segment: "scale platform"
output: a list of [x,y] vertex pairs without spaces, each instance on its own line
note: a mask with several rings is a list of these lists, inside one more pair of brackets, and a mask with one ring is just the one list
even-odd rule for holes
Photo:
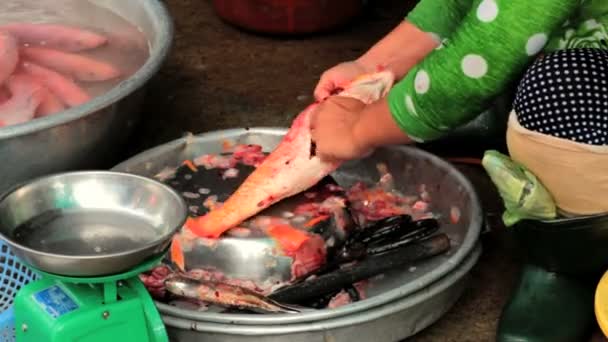
[[151,297],[137,275],[148,270],[159,263],[164,255],[149,260],[128,272],[114,275],[98,277],[70,277],[36,271],[42,278],[25,286],[18,293],[14,302],[16,342],[37,342],[44,341],[53,342],[64,342],[79,341],[83,342],[134,341],[167,342],[168,338],[164,325]]

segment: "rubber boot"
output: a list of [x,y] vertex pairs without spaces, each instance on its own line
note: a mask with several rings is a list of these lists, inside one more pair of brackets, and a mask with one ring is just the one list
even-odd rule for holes
[[517,239],[527,256],[527,262],[522,271],[521,278],[511,298],[503,310],[498,326],[497,341],[506,342],[584,342],[590,335],[594,322],[593,300],[595,288],[601,276],[608,268],[608,214],[546,221],[537,221],[527,220],[519,222],[513,229]]

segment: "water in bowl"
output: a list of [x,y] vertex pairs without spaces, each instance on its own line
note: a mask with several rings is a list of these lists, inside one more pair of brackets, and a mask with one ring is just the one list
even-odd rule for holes
[[87,256],[125,252],[144,246],[157,239],[159,231],[148,221],[131,213],[93,209],[73,209],[49,211],[28,220],[14,229],[12,238],[17,242],[27,247],[38,251],[56,254]]

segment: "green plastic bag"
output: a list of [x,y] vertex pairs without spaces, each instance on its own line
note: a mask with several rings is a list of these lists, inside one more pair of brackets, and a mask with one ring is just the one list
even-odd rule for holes
[[502,217],[504,223],[508,228],[523,219],[539,219],[543,220],[554,219],[557,215],[557,209],[552,196],[533,173],[507,156],[497,151],[490,150],[485,152],[482,164],[492,181],[498,189],[499,193],[503,200],[506,209]]

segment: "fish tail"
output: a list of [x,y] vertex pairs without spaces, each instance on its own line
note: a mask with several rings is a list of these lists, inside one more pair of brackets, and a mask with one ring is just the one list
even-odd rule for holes
[[171,260],[181,271],[185,271],[185,259],[182,247],[181,248],[181,243],[177,235],[173,238],[170,249],[170,256]]

